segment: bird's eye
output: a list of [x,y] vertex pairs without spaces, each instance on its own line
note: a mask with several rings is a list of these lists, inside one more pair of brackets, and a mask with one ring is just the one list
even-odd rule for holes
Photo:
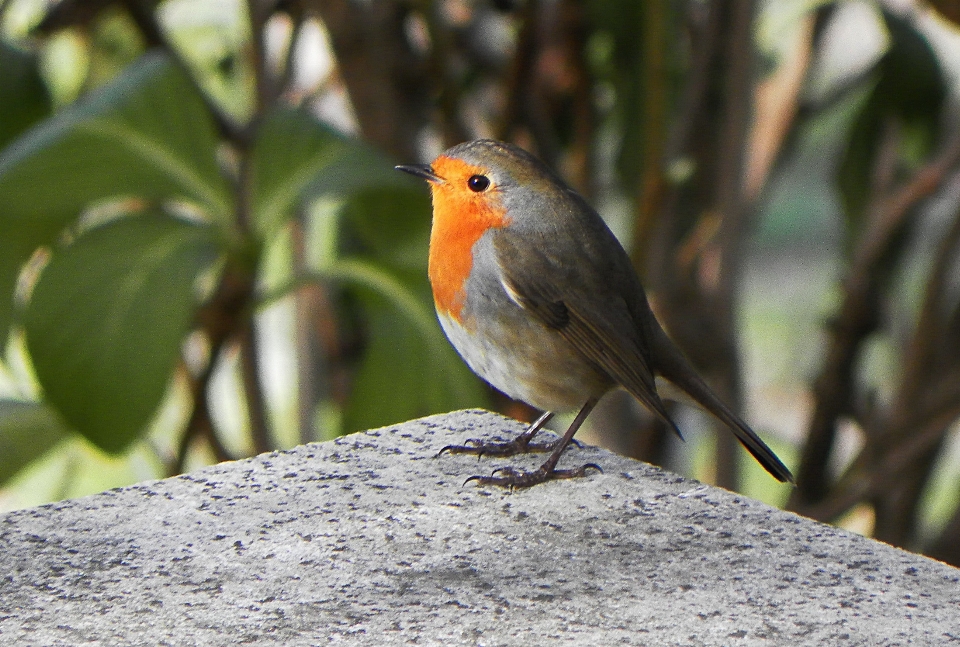
[[475,192],[481,192],[488,188],[490,184],[489,178],[484,175],[473,175],[468,180],[467,184],[470,189]]

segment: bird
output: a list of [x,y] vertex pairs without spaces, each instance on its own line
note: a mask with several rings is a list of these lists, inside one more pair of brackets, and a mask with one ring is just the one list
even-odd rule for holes
[[[524,489],[550,480],[581,477],[600,466],[592,463],[569,469],[558,469],[560,458],[602,395],[621,386],[680,436],[680,432],[657,391],[656,376],[672,383],[727,426],[753,457],[778,481],[794,483],[789,469],[744,421],[711,390],[657,320],[626,251],[598,213],[541,160],[516,145],[489,139],[476,139],[449,148],[428,164],[399,165],[394,168],[427,181],[432,195],[432,219],[428,256],[428,274],[438,318],[447,338],[474,373],[505,394],[544,413],[513,441],[501,443],[473,440],[464,445],[450,445],[442,451],[502,456],[531,452],[551,453],[536,470],[522,471],[509,467],[468,479],[482,484]],[[559,442],[534,444],[533,440],[554,413],[579,411]]]

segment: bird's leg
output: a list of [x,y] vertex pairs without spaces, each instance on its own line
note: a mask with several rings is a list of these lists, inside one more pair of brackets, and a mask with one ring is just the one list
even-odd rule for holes
[[441,449],[438,455],[446,452],[475,454],[479,456],[495,456],[504,457],[524,453],[544,453],[554,450],[560,441],[556,441],[548,443],[531,443],[533,438],[553,416],[553,412],[545,412],[535,421],[529,427],[525,432],[512,441],[506,442],[487,442],[476,439],[468,439],[465,445],[449,445]]
[[587,470],[592,468],[602,472],[601,468],[597,465],[592,463],[583,465],[577,468],[560,470],[556,468],[561,456],[568,445],[573,441],[573,437],[596,404],[599,399],[591,397],[584,405],[547,460],[536,470],[529,472],[520,472],[508,467],[499,469],[490,476],[472,476],[466,482],[475,481],[482,485],[494,485],[511,488],[518,488],[529,487],[549,480],[581,477],[585,475]]

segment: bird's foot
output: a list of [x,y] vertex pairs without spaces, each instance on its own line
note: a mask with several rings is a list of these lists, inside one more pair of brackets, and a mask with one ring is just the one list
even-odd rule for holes
[[513,489],[529,487],[552,480],[578,478],[585,476],[590,468],[602,473],[602,469],[598,464],[588,463],[577,468],[571,469],[551,469],[544,465],[537,469],[529,472],[522,472],[509,467],[500,468],[496,470],[489,476],[473,476],[467,479],[464,484],[474,481],[481,485],[493,485]]
[[[448,452],[454,454],[474,454],[480,457],[486,456],[505,457],[526,453],[546,453],[555,450],[559,444],[559,440],[547,443],[534,443],[526,439],[521,435],[512,441],[506,442],[483,441],[479,439],[468,439],[464,445],[449,445],[444,447],[438,452],[437,457]],[[574,439],[573,443],[579,447],[583,446]]]

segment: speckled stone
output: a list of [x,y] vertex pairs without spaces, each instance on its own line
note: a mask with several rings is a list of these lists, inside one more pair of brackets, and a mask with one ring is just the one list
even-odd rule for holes
[[433,417],[201,470],[191,474],[0,516],[0,645],[574,645],[578,646],[960,645],[960,570],[593,448],[572,449],[565,462],[602,464],[605,473],[514,492],[462,484],[466,477],[508,464],[536,465],[542,456],[490,459],[435,454],[443,445],[472,437],[511,436],[521,427],[492,413],[469,411]]

